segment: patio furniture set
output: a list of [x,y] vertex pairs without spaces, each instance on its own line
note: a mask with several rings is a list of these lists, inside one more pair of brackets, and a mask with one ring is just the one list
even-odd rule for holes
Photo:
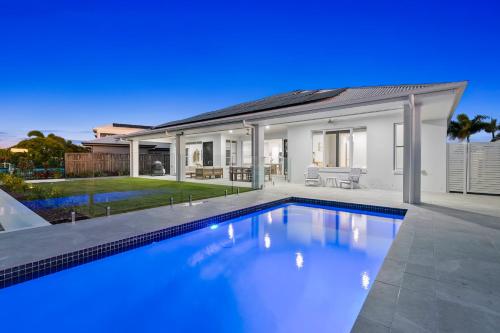
[[217,167],[205,167],[187,166],[186,169],[186,176],[188,176],[191,178],[201,179],[212,178],[222,178],[223,176],[223,168]]
[[352,168],[347,176],[343,177],[333,176],[328,176],[324,178],[324,183],[320,173],[320,169],[316,166],[309,166],[304,174],[305,176],[305,185],[312,186],[321,186],[345,188],[346,185],[348,188],[353,189],[359,182],[362,170],[359,168]]
[[[250,167],[236,167],[233,166],[229,167],[229,179],[232,181],[242,181],[251,182],[252,180],[252,168]],[[269,181],[271,180],[271,167],[264,167],[265,177],[268,177]]]

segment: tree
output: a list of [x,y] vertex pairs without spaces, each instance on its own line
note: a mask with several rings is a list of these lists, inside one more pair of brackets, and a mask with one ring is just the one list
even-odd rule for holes
[[32,131],[28,132],[27,136],[29,137],[33,137],[44,138],[44,134],[40,131],[36,130],[30,130]]
[[483,121],[489,117],[482,115],[477,115],[471,119],[465,114],[459,114],[456,121],[451,121],[448,130],[448,136],[452,139],[457,139],[461,141],[465,139],[470,143],[470,136],[479,132],[484,129],[484,123]]
[[485,132],[490,133],[492,136],[491,142],[492,140],[492,142],[497,140],[500,135],[500,133],[496,135],[495,135],[498,130],[500,130],[500,125],[497,124],[497,119],[491,118],[489,122],[484,122],[483,125]]
[[23,157],[30,161],[36,167],[62,167],[64,159],[64,154],[68,152],[85,152],[88,150],[84,147],[73,144],[70,140],[67,140],[52,133],[46,136],[45,136],[39,131],[34,130],[28,133],[29,138],[21,141],[14,147],[19,148],[24,148],[28,149],[28,153],[16,154],[19,158]]

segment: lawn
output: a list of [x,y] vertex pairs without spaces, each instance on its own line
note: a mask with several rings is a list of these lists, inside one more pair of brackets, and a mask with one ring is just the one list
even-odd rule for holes
[[[61,182],[37,184],[33,187],[44,188],[45,192],[57,193],[56,197],[67,197],[78,196],[80,202],[68,205],[63,208],[50,208],[44,207],[36,208],[30,207],[36,212],[51,222],[56,223],[69,221],[70,212],[74,210],[77,214],[77,218],[82,219],[106,215],[106,207],[110,207],[112,214],[161,206],[169,205],[171,198],[177,203],[187,202],[192,195],[192,201],[225,195],[225,190],[229,195],[237,193],[237,187],[208,184],[137,178],[114,178],[112,179],[97,179],[75,180]],[[252,189],[240,187],[240,192],[245,192]]]

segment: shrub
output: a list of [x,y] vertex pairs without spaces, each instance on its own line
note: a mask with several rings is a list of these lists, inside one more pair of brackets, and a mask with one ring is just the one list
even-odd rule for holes
[[17,193],[23,193],[28,187],[28,186],[22,178],[14,175],[8,174],[4,174],[1,179],[4,187],[10,192]]
[[28,192],[27,193],[27,200],[44,199],[61,197],[63,196],[61,191],[55,188],[47,186],[35,186],[37,185],[30,187]]

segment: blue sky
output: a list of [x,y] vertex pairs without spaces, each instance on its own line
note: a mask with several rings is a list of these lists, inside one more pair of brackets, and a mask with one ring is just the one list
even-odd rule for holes
[[[112,122],[147,124],[152,125],[280,92],[297,89],[342,87],[346,86],[468,80],[470,84],[457,111],[472,114],[480,113],[500,118],[500,34],[499,5],[494,2],[476,1],[462,4],[457,1],[382,1],[356,2],[227,1],[178,2],[158,1],[0,1],[0,146],[9,146],[32,129],[39,129],[76,140],[92,138],[91,127]],[[475,139],[489,138],[485,134]]]

